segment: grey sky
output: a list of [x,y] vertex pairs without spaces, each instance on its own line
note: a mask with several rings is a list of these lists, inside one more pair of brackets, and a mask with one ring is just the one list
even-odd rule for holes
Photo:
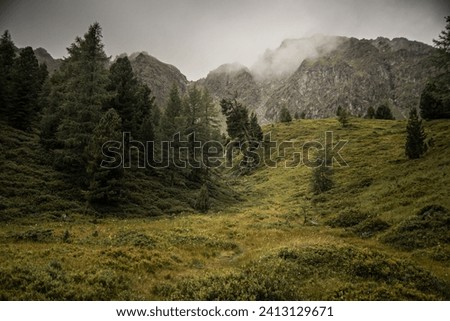
[[54,57],[66,56],[66,49],[77,35],[83,35],[92,22],[97,21],[102,25],[106,52],[113,56],[125,52],[145,51],[163,61],[175,65],[191,80],[206,76],[209,71],[224,63],[237,61],[248,66],[252,65],[267,48],[277,48],[284,38],[298,38],[319,33],[331,35],[353,36],[359,38],[375,38],[380,35],[390,38],[401,36],[431,44],[445,25],[444,16],[450,15],[450,1],[432,0],[375,0],[371,1],[355,0],[241,0],[186,0],[108,1],[64,0],[20,1],[0,0],[0,31],[9,29],[17,46],[45,47]]

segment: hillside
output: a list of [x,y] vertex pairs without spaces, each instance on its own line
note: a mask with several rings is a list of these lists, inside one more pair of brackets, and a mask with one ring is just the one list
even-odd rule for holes
[[[448,188],[450,181],[450,151],[448,143],[450,123],[445,120],[426,122],[426,131],[433,141],[431,150],[421,159],[410,161],[404,157],[405,121],[364,120],[351,118],[351,127],[342,129],[335,119],[305,120],[266,126],[264,132],[272,131],[272,139],[303,142],[322,138],[326,130],[333,130],[335,138],[349,141],[341,153],[349,167],[335,167],[335,188],[316,197],[310,193],[309,180],[312,170],[304,166],[285,169],[282,155],[274,155],[279,166],[275,168],[260,168],[251,175],[239,177],[224,177],[226,184],[241,196],[227,207],[216,207],[207,214],[181,212],[174,216],[154,217],[150,207],[158,201],[172,203],[183,195],[175,190],[154,196],[144,189],[137,190],[143,203],[123,208],[123,218],[107,216],[95,217],[80,213],[83,206],[72,193],[63,176],[46,165],[46,155],[39,151],[35,133],[27,134],[2,126],[1,216],[3,221],[0,230],[2,264],[0,274],[0,299],[5,300],[17,299],[122,300],[182,299],[223,300],[257,299],[262,300],[450,300],[450,243],[449,232],[450,226]],[[132,218],[133,208],[150,215]],[[162,184],[156,180],[147,184]],[[160,208],[163,215],[169,213]]]
[[[179,174],[169,178],[167,173],[145,169],[130,169],[125,172],[125,184],[124,189],[128,191],[127,200],[116,207],[93,209],[86,208],[84,193],[74,181],[73,177],[54,169],[52,151],[44,149],[40,143],[37,130],[28,133],[15,129],[0,121],[0,143],[1,149],[0,164],[2,168],[0,175],[0,222],[8,222],[22,219],[33,222],[37,220],[41,222],[65,219],[72,220],[80,217],[93,216],[138,217],[151,217],[191,212],[200,186]],[[234,200],[236,196],[232,193],[219,182],[209,182],[212,189],[212,207],[219,207]]]

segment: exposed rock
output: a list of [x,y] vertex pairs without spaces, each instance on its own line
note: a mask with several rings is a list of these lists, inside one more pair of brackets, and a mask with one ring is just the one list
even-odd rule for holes
[[133,70],[138,78],[144,82],[151,89],[152,93],[155,97],[155,101],[160,108],[165,108],[165,103],[173,84],[176,84],[181,92],[185,92],[188,84],[187,78],[177,68],[172,65],[164,63],[144,52],[133,54],[129,57]]

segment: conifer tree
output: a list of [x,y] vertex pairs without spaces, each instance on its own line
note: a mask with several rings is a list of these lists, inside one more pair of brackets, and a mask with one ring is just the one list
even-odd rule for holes
[[162,137],[164,140],[168,140],[172,139],[174,134],[180,129],[179,124],[179,118],[181,114],[182,108],[182,101],[179,92],[178,87],[174,84],[173,84],[170,92],[169,97],[166,108],[161,118],[161,125],[160,123]]
[[450,118],[450,16],[447,16],[445,29],[440,34],[437,39],[433,40],[436,49],[432,58],[433,63],[437,70],[437,75],[429,80],[421,95],[420,102],[420,116],[425,120],[435,119]]
[[72,173],[77,173],[80,180],[85,177],[87,160],[85,150],[90,141],[92,134],[102,115],[102,107],[105,101],[111,97],[106,88],[108,84],[108,72],[107,67],[109,59],[103,49],[101,28],[98,23],[93,23],[83,38],[77,37],[75,41],[68,49],[69,57],[64,61],[62,69],[62,77],[60,85],[62,90],[56,97],[56,103],[64,116],[57,128],[56,137],[63,143],[64,147],[57,160],[58,167]]
[[8,115],[8,119],[12,126],[24,130],[29,128],[31,122],[39,109],[38,107],[39,103],[38,99],[42,86],[42,77],[38,62],[31,47],[26,47],[21,52],[18,58],[14,62],[11,78],[12,78],[12,92],[13,96],[9,108]]
[[0,39],[0,115],[6,118],[7,114],[12,107],[11,106],[13,97],[12,92],[13,91],[11,78],[15,55],[15,47],[10,34],[7,29],[3,34]]
[[385,104],[381,104],[376,110],[375,115],[375,119],[382,119],[389,120],[393,120],[395,119],[393,115],[392,114],[391,109]]
[[410,159],[415,159],[419,158],[426,152],[427,148],[425,141],[426,135],[423,128],[422,123],[417,114],[416,108],[412,108],[410,112],[408,121],[407,126],[407,134],[405,148],[405,152],[406,156]]
[[120,57],[111,65],[109,77],[109,83],[107,89],[112,92],[112,97],[105,105],[109,108],[114,108],[118,113],[122,120],[122,130],[125,132],[137,132],[137,127],[134,121],[134,116],[136,112],[137,106],[138,81],[134,74],[128,57]]
[[203,184],[200,190],[199,195],[196,201],[195,205],[195,209],[201,212],[205,213],[209,210],[210,206],[209,199],[209,192],[206,183],[204,184]]
[[292,117],[289,111],[286,107],[287,106],[283,106],[280,111],[279,120],[279,121],[283,123],[287,123],[292,121]]
[[222,113],[226,116],[227,132],[231,139],[235,139],[242,142],[249,139],[249,135],[248,131],[249,125],[248,109],[240,103],[239,103],[236,98],[233,99],[223,99],[220,103],[222,109]]
[[[89,182],[88,192],[86,194],[86,200],[91,204],[111,204],[120,201],[124,195],[122,180],[123,174],[123,169],[121,160],[118,156],[120,147],[122,122],[119,115],[112,107],[102,117],[94,130],[89,144],[86,149],[87,159],[88,157],[87,171]],[[116,162],[104,163],[110,161],[109,157],[116,158]],[[115,149],[116,153],[110,153]],[[105,155],[109,158],[105,159]]]
[[339,105],[337,112],[338,120],[340,123],[342,127],[347,127],[349,124],[349,114],[347,110],[348,109],[343,108],[340,106]]
[[258,123],[257,115],[253,112],[251,113],[249,124],[249,132],[250,140],[252,141],[261,142],[263,139],[263,132],[259,124]]
[[329,190],[333,187],[334,183],[332,178],[333,172],[331,160],[327,160],[326,157],[327,156],[324,150],[319,151],[316,159],[315,166],[312,171],[311,182],[311,189],[314,194],[319,194],[325,192]]
[[369,108],[368,106],[367,112],[365,116],[366,119],[374,119],[375,117],[375,110],[371,105]]

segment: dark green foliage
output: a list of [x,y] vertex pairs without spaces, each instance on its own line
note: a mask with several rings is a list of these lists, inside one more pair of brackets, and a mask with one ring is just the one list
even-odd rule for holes
[[338,120],[340,123],[342,127],[347,127],[349,124],[349,119],[350,115],[346,108],[342,108],[340,105],[337,110],[337,114]]
[[380,119],[391,120],[395,119],[392,114],[391,110],[390,109],[386,104],[381,104],[376,110],[375,115],[375,119]]
[[303,111],[300,115],[300,119],[305,119],[306,117],[306,113]]
[[433,39],[437,51],[434,57],[434,61],[436,66],[442,71],[448,75],[450,71],[450,16],[445,16],[446,24],[445,28],[440,34],[437,39]]
[[240,103],[235,99],[223,99],[220,103],[222,109],[222,113],[226,116],[227,130],[228,134],[230,138],[235,139],[239,141],[248,141],[249,135],[248,131],[249,125],[248,109]]
[[[122,179],[123,176],[122,159],[118,157],[118,151],[120,147],[121,135],[121,127],[122,123],[119,115],[114,109],[110,109],[104,114],[99,123],[94,130],[91,141],[86,150],[88,158],[87,173],[90,178],[89,189],[86,198],[89,203],[94,203],[107,204],[116,203],[122,199],[124,195]],[[105,154],[108,157],[114,157],[116,161],[106,163],[104,158]]]
[[412,108],[410,112],[408,121],[407,126],[407,134],[405,148],[405,152],[406,156],[410,159],[414,159],[419,158],[426,152],[427,148],[425,143],[426,135],[423,128],[421,120],[418,117],[416,109]]
[[10,34],[8,30],[6,30],[0,39],[0,115],[6,118],[6,113],[13,107],[11,107],[13,95],[12,94],[13,91],[11,79],[15,55],[15,47]]
[[365,118],[370,119],[374,119],[375,117],[375,110],[371,105],[367,110],[367,112],[365,116]]
[[163,139],[167,139],[172,140],[173,136],[180,128],[177,124],[182,111],[182,101],[176,84],[173,84],[169,97],[166,108],[162,117],[161,122],[161,134]]
[[250,138],[250,141],[261,142],[263,139],[263,132],[259,124],[258,125],[258,120],[256,114],[253,112],[252,112],[249,123],[249,130],[248,130]]
[[87,184],[90,179],[86,177],[86,167],[88,160],[86,153],[86,148],[90,142],[93,132],[101,117],[103,104],[109,97],[106,87],[108,83],[108,72],[107,68],[108,58],[103,49],[101,29],[99,23],[93,23],[83,38],[77,38],[73,44],[68,48],[69,57],[64,60],[61,70],[62,75],[61,84],[63,90],[57,97],[56,102],[64,116],[57,128],[56,138],[63,143],[64,148],[58,152],[57,167],[69,173],[76,173],[82,185]]
[[292,117],[289,111],[286,106],[283,106],[280,111],[279,117],[279,121],[283,123],[287,123],[292,121]]
[[422,92],[420,99],[420,116],[427,120],[447,118],[450,118],[450,100],[448,80],[449,78],[441,75],[434,78],[429,81]]
[[134,117],[137,107],[137,102],[138,82],[134,74],[128,57],[123,57],[118,59],[110,66],[109,83],[107,89],[113,93],[113,97],[105,104],[108,108],[114,108],[118,113],[122,121],[122,130],[125,132],[137,132],[136,124],[134,122]]
[[297,110],[294,114],[294,119],[296,120],[300,119],[300,115],[298,111]]
[[439,205],[431,205],[423,208],[415,215],[403,221],[397,226],[388,232],[383,239],[384,242],[401,249],[409,250],[432,247],[443,243],[448,244],[450,243],[450,236],[449,232],[450,226],[450,214],[449,210]]
[[8,119],[13,127],[24,130],[28,129],[33,118],[39,110],[38,103],[39,94],[41,90],[44,75],[42,75],[38,62],[31,47],[25,47],[20,53],[20,55],[14,62],[11,78],[12,78],[12,91],[13,95],[11,103],[8,113]]
[[436,50],[432,60],[437,70],[437,75],[429,80],[421,95],[420,102],[420,113],[421,117],[427,120],[433,119],[450,118],[450,16],[447,16],[445,29],[441,33],[438,38],[433,40]]
[[325,159],[325,151],[319,151],[316,162],[315,161],[315,166],[312,171],[311,182],[311,189],[314,194],[320,194],[329,190],[335,185],[332,179],[333,169],[329,160]]
[[208,188],[206,184],[203,184],[203,185],[200,190],[198,197],[195,204],[195,209],[201,212],[206,213],[209,209],[210,205],[209,200],[209,193]]

